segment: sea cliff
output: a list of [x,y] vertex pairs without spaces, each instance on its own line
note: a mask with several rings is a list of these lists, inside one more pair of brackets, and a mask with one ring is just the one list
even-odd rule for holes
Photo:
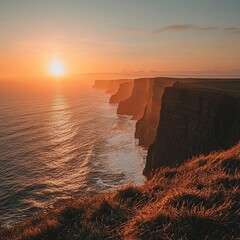
[[114,87],[119,89],[114,93],[112,94],[109,100],[110,103],[118,103],[117,113],[121,115],[128,115],[132,116],[132,119],[137,120],[136,125],[135,137],[139,139],[139,145],[140,145],[146,148],[153,142],[156,135],[157,128],[159,120],[159,116],[161,104],[162,95],[165,87],[171,86],[177,79],[173,78],[157,77],[159,78],[145,78],[135,79],[134,81],[126,80],[128,82],[124,82],[124,80],[96,80],[93,87],[100,89],[103,89],[107,92]]
[[[118,114],[131,115],[136,121],[135,137],[139,139],[139,144],[149,150],[148,151],[144,175],[149,179],[155,171],[164,166],[172,167],[181,164],[189,158],[202,154],[208,154],[213,151],[230,148],[240,140],[240,102],[239,98],[240,92],[240,79],[208,79],[186,78],[168,78],[160,77],[158,78],[146,78],[136,79],[132,82],[133,86],[127,93],[131,94],[127,99],[120,101],[117,111]],[[127,88],[119,87],[118,91],[114,96],[124,94]]]
[[232,83],[228,82],[229,87],[224,89],[219,87],[223,82],[212,81],[209,86],[209,82],[184,83],[176,82],[173,87],[166,87],[163,95],[159,122],[156,137],[152,145],[149,147],[146,164],[143,174],[149,178],[156,170],[164,166],[168,166],[172,167],[181,164],[189,158],[202,154],[209,154],[210,152],[222,149],[226,149],[232,146],[240,140],[240,96],[238,88],[240,83],[236,81]]
[[118,89],[116,93],[112,95],[111,96],[109,100],[110,103],[119,103],[123,101],[124,101],[131,96],[134,84],[133,79],[132,81],[121,83],[120,84]]
[[136,122],[136,126],[135,137],[139,139],[139,145],[144,147],[147,148],[154,140],[156,135],[158,123],[159,123],[160,112],[162,97],[165,87],[168,87],[172,85],[174,81],[174,79],[170,78],[154,78],[150,80],[152,82],[151,86],[152,87],[148,89],[148,99],[146,99],[146,101],[143,116]]
[[131,96],[124,101],[120,102],[117,111],[118,114],[125,115],[132,115],[133,120],[137,120],[140,119],[143,115],[146,104],[149,97],[150,91],[149,91],[152,87],[153,82],[152,79],[144,78],[140,79],[135,79],[134,82],[133,90],[132,91]]

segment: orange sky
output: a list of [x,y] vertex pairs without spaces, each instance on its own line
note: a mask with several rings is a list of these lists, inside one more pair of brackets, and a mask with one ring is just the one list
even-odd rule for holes
[[86,1],[78,0],[44,1],[11,0],[1,3],[0,14],[0,79],[21,78],[49,78],[48,66],[52,60],[57,58],[65,64],[69,76],[88,73],[120,73],[119,75],[175,75],[200,75],[204,76],[225,75],[240,76],[240,14],[240,1],[232,0],[227,1],[220,0],[206,1],[191,1],[184,0],[180,3],[176,0],[172,0],[168,2],[161,0],[140,1],[134,0],[127,2],[123,1],[95,0]]

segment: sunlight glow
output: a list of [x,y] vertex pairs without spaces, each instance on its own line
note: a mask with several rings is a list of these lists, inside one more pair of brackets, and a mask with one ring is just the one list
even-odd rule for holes
[[66,73],[65,65],[59,60],[53,60],[49,65],[49,72],[52,76],[56,77],[60,77],[65,75]]

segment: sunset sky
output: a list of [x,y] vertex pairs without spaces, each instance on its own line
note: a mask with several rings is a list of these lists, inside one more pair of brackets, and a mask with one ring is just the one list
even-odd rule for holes
[[227,74],[240,75],[240,0],[234,0],[104,0],[0,0],[0,78],[42,77],[48,75],[47,68],[48,64],[55,59],[63,61],[69,74],[131,72],[146,72],[169,73],[184,72],[189,73],[196,72],[200,75],[211,74]]

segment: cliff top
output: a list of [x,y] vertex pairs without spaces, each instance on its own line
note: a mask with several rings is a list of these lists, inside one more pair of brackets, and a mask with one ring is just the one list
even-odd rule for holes
[[223,94],[240,97],[240,79],[228,79],[230,80],[224,79],[214,79],[208,80],[204,79],[198,80],[200,79],[188,79],[188,81],[176,81],[173,86],[179,88],[185,88],[202,91],[209,92],[217,92],[221,94]]
[[176,168],[164,168],[159,171],[152,180],[139,187],[135,186],[127,186],[114,192],[81,199],[70,200],[53,210],[46,211],[8,229],[0,227],[0,239],[60,239],[133,239],[223,239],[236,239],[240,237],[239,227],[240,191],[240,143],[227,151],[213,153],[207,156],[202,156],[195,158]]

